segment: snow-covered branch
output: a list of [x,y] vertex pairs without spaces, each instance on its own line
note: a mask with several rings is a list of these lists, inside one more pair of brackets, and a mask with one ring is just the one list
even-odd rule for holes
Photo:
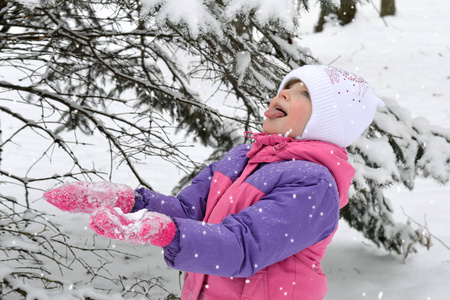
[[396,222],[392,216],[393,210],[390,200],[384,194],[383,190],[399,182],[412,191],[416,177],[430,177],[442,184],[447,183],[450,177],[450,132],[442,128],[430,125],[427,120],[420,118],[413,119],[405,108],[400,107],[393,99],[384,99],[386,106],[376,116],[374,121],[365,134],[354,144],[348,148],[351,161],[357,170],[350,192],[351,203],[342,213],[343,217],[354,227],[363,232],[365,236],[373,241],[378,245],[401,254],[406,258],[410,252],[414,252],[416,243],[429,247],[429,241],[425,239],[409,225]]

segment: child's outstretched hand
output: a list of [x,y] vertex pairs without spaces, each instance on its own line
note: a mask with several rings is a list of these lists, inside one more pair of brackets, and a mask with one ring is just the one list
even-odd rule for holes
[[108,182],[98,182],[94,183],[86,182],[75,182],[62,185],[62,186],[45,192],[43,196],[47,201],[62,210],[76,213],[80,212],[89,213],[102,206],[106,206],[117,207],[126,213],[131,211],[135,204],[134,191],[128,186],[121,184],[116,184]]
[[169,244],[174,238],[176,230],[174,222],[166,215],[155,212],[150,212],[144,209],[134,213],[125,214],[119,209],[106,206],[96,209],[91,215],[89,227],[97,233],[106,237],[130,242],[136,244],[141,245],[150,243],[156,246],[163,247]]

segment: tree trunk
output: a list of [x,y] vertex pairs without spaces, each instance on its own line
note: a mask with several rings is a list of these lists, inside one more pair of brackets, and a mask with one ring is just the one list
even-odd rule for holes
[[340,8],[338,12],[338,19],[342,22],[340,23],[342,26],[352,22],[356,14],[356,2],[352,0],[342,0],[340,1],[341,5]]
[[324,18],[330,14],[335,14],[340,22],[338,23],[343,26],[347,24],[352,22],[356,14],[356,2],[353,0],[341,0],[339,8],[332,9],[322,6],[321,8],[321,12],[318,23],[315,28],[315,32],[321,32],[326,21]]
[[381,4],[380,15],[382,17],[389,15],[395,15],[396,8],[395,5],[395,0],[381,0]]

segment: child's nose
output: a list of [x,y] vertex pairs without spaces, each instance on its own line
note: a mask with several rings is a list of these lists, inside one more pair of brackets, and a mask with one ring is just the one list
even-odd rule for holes
[[289,100],[289,94],[287,90],[281,90],[279,94],[279,97],[281,97],[285,99],[285,100]]

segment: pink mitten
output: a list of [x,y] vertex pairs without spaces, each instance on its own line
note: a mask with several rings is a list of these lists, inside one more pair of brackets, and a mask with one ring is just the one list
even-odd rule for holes
[[174,223],[169,216],[155,212],[150,212],[144,209],[134,213],[125,214],[119,209],[106,206],[96,209],[91,215],[89,227],[97,233],[106,237],[130,242],[136,244],[141,245],[150,243],[156,246],[163,247],[169,244],[174,238],[176,230]]
[[75,182],[62,185],[61,187],[45,192],[43,196],[48,202],[65,211],[90,213],[97,208],[103,206],[119,207],[122,211],[126,213],[131,211],[135,204],[134,191],[128,186],[121,184],[116,184],[108,182],[98,182],[94,183],[86,182]]

